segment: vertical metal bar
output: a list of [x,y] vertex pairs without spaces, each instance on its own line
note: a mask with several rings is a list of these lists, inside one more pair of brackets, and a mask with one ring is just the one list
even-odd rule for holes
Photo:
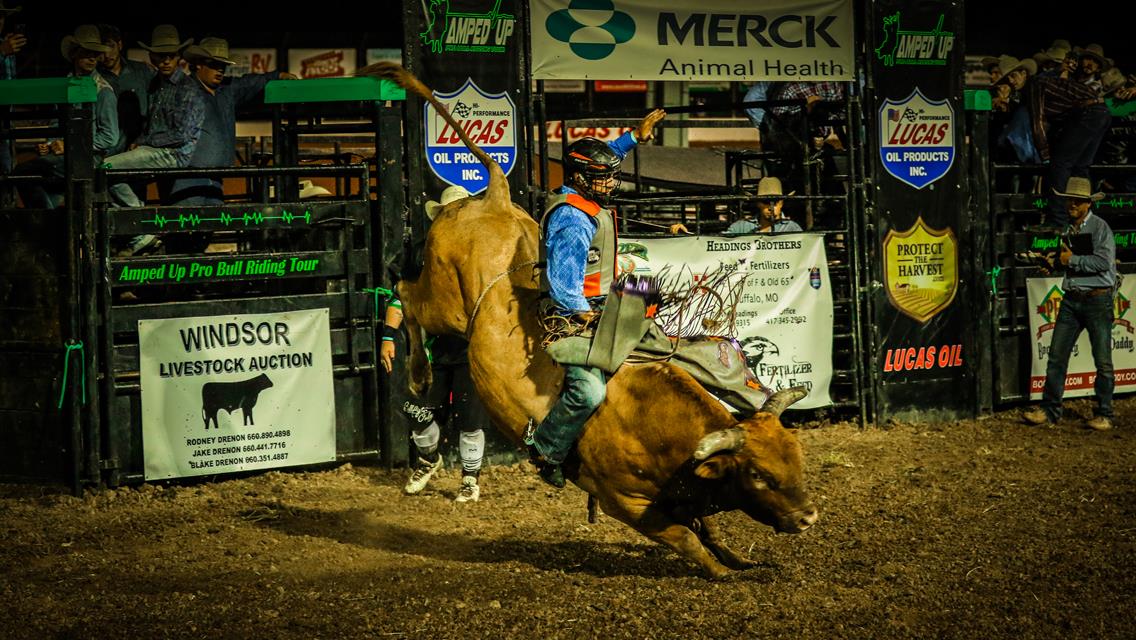
[[[547,126],[548,126],[544,80],[538,80],[537,85],[537,90],[534,96],[534,106],[537,110],[539,130],[539,154],[541,159],[539,172],[541,192],[548,193],[551,189],[549,183],[549,159]],[[537,198],[534,202],[532,213],[537,218],[541,217],[536,212],[537,204],[541,203],[543,199]],[[566,144],[562,137],[562,147]]]

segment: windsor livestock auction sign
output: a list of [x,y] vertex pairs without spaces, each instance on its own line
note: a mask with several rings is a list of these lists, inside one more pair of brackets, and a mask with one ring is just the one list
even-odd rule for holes
[[[1064,293],[1061,278],[1027,278],[1027,297],[1029,308],[1031,358],[1030,399],[1041,399],[1044,387],[1051,339]],[[1134,328],[1131,301],[1136,293],[1136,282],[1126,278],[1114,298],[1114,322],[1112,330],[1112,355],[1115,379],[1115,393],[1136,390],[1136,329]],[[1087,331],[1082,331],[1075,344],[1069,361],[1065,383],[1064,397],[1093,396],[1096,372]]]
[[281,313],[145,320],[138,321],[145,476],[147,480],[273,468],[333,461],[335,457],[335,417],[328,309],[319,309]]
[[[734,333],[745,353],[747,363],[761,383],[775,390],[801,385],[809,389],[809,395],[793,406],[802,409],[832,405],[828,390],[832,377],[833,311],[832,292],[822,236],[807,234],[780,234],[775,236],[699,237],[638,239],[622,237],[619,248],[620,270],[645,275],[657,274],[667,266],[671,275],[679,273],[694,286],[701,285],[704,275],[723,266],[734,273],[724,288],[729,288],[743,280],[736,310]],[[698,335],[699,318],[691,316],[680,332],[668,331],[677,335]],[[710,293],[728,298],[729,293],[724,290]]]
[[853,13],[851,0],[819,0],[815,1],[771,0],[758,3],[738,0],[708,0],[661,3],[653,0],[534,0],[530,6],[533,78],[544,79],[783,81],[852,80],[854,70]]

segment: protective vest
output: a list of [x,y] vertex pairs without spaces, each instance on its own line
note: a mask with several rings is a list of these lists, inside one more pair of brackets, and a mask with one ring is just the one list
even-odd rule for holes
[[[584,273],[583,297],[588,298],[606,295],[615,277],[617,253],[617,232],[614,212],[578,194],[569,193],[556,195],[548,201],[541,222],[540,259],[542,263],[547,263],[547,226],[552,212],[561,205],[568,204],[588,214],[596,222],[597,227],[588,250]],[[547,293],[550,289],[546,268],[541,270],[541,291]]]

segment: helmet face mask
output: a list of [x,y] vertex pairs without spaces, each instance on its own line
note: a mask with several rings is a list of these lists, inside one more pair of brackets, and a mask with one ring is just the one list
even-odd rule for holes
[[622,159],[605,143],[594,138],[583,138],[568,147],[566,161],[570,184],[584,195],[600,203],[606,203],[610,196],[620,185],[619,172]]

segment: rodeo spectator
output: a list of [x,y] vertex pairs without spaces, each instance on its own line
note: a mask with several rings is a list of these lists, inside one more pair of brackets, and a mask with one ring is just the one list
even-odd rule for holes
[[147,89],[156,71],[145,63],[125,58],[121,32],[116,26],[101,23],[98,27],[102,43],[108,48],[99,61],[99,71],[116,92],[119,123],[125,145],[133,143],[142,132],[148,110]]
[[[1104,103],[1099,76],[1104,67],[1110,64],[1099,45],[1091,44],[1083,49],[1077,48],[1076,69],[1072,69],[1071,58],[1066,58],[1066,65],[1059,75],[1035,78],[1035,91],[1030,92],[1030,108],[1034,142],[1041,160],[1049,160],[1048,181],[1050,185],[1066,184],[1071,176],[1089,178],[1089,169],[1111,121],[1111,116]],[[1050,224],[1063,228],[1067,221],[1066,208],[1055,198],[1049,208]]]
[[1039,52],[1033,55],[1033,60],[1038,64],[1038,73],[1059,73],[1063,63],[1066,58],[1071,52],[1071,48],[1066,41],[1060,40],[1056,40],[1044,51]]
[[[23,33],[11,30],[5,33],[6,22],[9,17],[20,11],[22,7],[7,8],[2,0],[0,0],[0,34],[4,34],[0,38],[0,80],[16,79],[16,55],[27,43],[27,38]],[[0,175],[7,175],[12,169],[14,154],[11,140],[0,140]],[[18,25],[21,30],[23,25]]]
[[[785,195],[782,190],[781,181],[775,177],[764,177],[758,182],[757,201],[758,220],[754,221],[752,216],[747,216],[732,223],[725,231],[724,235],[738,235],[760,233],[780,233],[799,232],[803,231],[799,224],[782,216],[782,210]],[[792,196],[796,192],[791,192],[787,195]]]
[[[268,81],[276,79],[297,79],[294,74],[276,71],[260,74],[249,74],[234,78],[225,76],[225,70],[236,62],[229,58],[229,43],[222,38],[206,37],[197,45],[189,46],[184,53],[185,59],[189,62],[192,76],[187,82],[189,93],[195,93],[205,103],[205,114],[200,137],[187,166],[203,168],[229,167],[233,164],[236,152],[236,112],[239,107],[254,100],[261,92]],[[194,178],[175,181],[171,198],[177,204],[196,206],[219,205],[223,203],[222,181],[208,178]]]
[[1037,63],[1032,59],[1019,60],[1011,56],[1005,55],[1000,57],[1000,68],[1002,72],[999,80],[992,85],[994,96],[992,100],[992,107],[995,111],[1010,112],[1015,110],[1022,100],[1022,95],[1029,79],[1037,73]]
[[1098,404],[1094,417],[1086,422],[1087,427],[1097,430],[1107,430],[1111,428],[1114,375],[1112,359],[1112,331],[1117,277],[1115,240],[1111,229],[1105,221],[1091,213],[1091,203],[1104,197],[1104,193],[1093,193],[1089,179],[1074,176],[1070,178],[1064,191],[1053,190],[1055,195],[1064,200],[1071,226],[1069,232],[1091,236],[1091,253],[1075,254],[1063,242],[1059,258],[1060,264],[1066,268],[1062,287],[1064,294],[1059,309],[1051,339],[1043,398],[1040,406],[1022,415],[1028,423],[1036,425],[1057,423],[1062,416],[1062,403],[1069,358],[1080,332],[1084,329],[1088,331],[1092,354],[1096,369],[1095,390]]
[[[97,96],[92,124],[93,132],[93,153],[96,166],[106,156],[118,152],[123,146],[117,118],[117,101],[113,88],[96,70],[98,60],[107,49],[102,43],[97,27],[93,25],[80,25],[72,35],[65,36],[61,43],[61,52],[72,64],[73,70],[69,77],[90,76],[97,86]],[[39,145],[38,150],[40,157],[22,163],[14,169],[13,174],[37,176],[62,180],[65,176],[63,140],[55,139]],[[17,188],[26,208],[53,209],[61,203],[63,194],[60,184],[45,183]]]
[[811,148],[818,149],[837,132],[827,122],[832,109],[837,106],[827,104],[842,101],[845,95],[844,83],[829,81],[818,82],[786,82],[775,87],[769,94],[769,100],[802,100],[805,104],[804,109],[797,105],[777,106],[768,109],[760,131],[762,149],[777,152],[780,158],[775,170],[788,185],[802,187],[804,179],[804,154]]

